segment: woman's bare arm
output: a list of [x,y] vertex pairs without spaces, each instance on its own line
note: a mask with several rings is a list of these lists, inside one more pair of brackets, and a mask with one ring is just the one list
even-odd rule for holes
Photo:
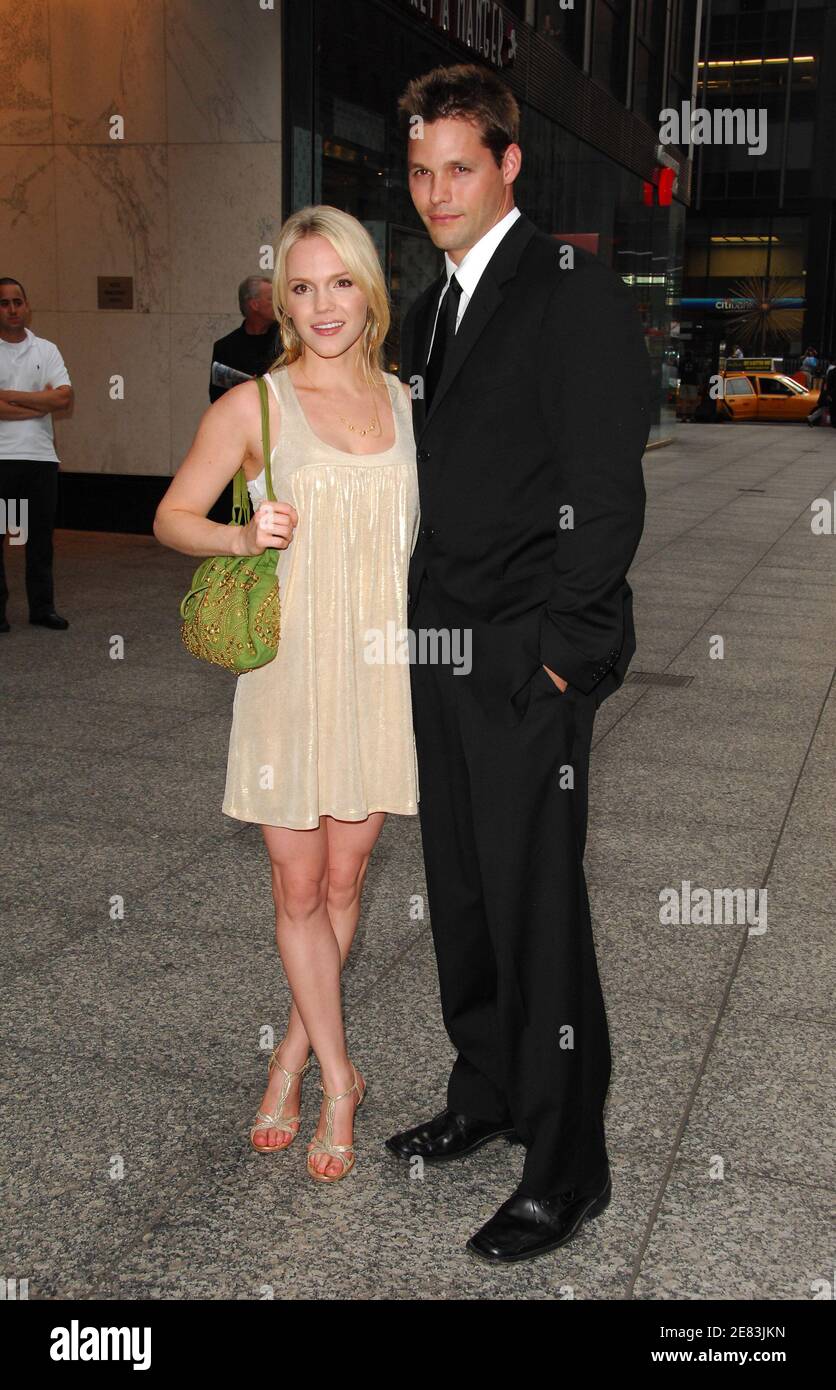
[[204,412],[191,446],[158,507],[153,523],[154,536],[163,544],[188,555],[203,557],[217,554],[256,555],[268,547],[283,549],[288,545],[299,517],[290,502],[262,503],[247,527],[242,527],[210,521],[207,514],[246,459],[262,461],[260,399],[255,381],[232,387]]

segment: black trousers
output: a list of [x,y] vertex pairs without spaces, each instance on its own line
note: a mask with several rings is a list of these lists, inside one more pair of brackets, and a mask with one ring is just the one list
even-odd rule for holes
[[[59,463],[48,460],[16,460],[0,459],[0,496],[5,502],[7,519],[12,514],[17,526],[22,520],[20,502],[25,497],[28,502],[28,537],[25,547],[25,581],[30,617],[40,617],[54,608],[53,573],[53,531],[57,506]],[[3,547],[4,535],[0,535],[0,615],[5,614],[9,592],[5,575]]]
[[[562,694],[542,667],[532,678],[528,710],[516,727],[501,727],[485,715],[461,675],[450,665],[414,663],[411,667],[413,711],[419,779],[419,808],[432,932],[437,957],[443,1022],[458,1053],[448,1082],[447,1105],[451,1110],[498,1123],[511,1121],[528,1149],[519,1191],[538,1198],[571,1188],[583,1191],[607,1170],[603,1110],[611,1072],[609,1033],[594,948],[583,864],[587,819],[588,764],[596,699],[570,686]],[[425,576],[411,621],[419,654],[418,628],[447,627],[437,591]]]

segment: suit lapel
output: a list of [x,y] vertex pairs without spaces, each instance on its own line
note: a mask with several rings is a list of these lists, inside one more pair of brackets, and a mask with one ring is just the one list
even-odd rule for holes
[[425,421],[425,402],[423,392],[423,381],[438,301],[442,289],[446,282],[446,270],[439,277],[423,294],[421,301],[416,307],[412,345],[412,359],[410,363],[410,376],[420,377],[422,382],[422,393],[415,399],[414,419],[416,438]]
[[502,302],[502,295],[486,269],[480,279],[473,297],[469,303],[445,360],[443,373],[437,387],[424,423],[429,423],[488,322]]
[[430,287],[428,295],[423,305],[419,321],[416,325],[416,341],[419,351],[419,371],[423,371],[429,354],[430,345],[440,293],[446,284],[446,270],[437,279]]
[[[522,213],[503,238],[480,278],[474,294],[467,307],[444,365],[444,370],[435,392],[429,411],[423,412],[422,429],[428,425],[490,320],[504,299],[501,286],[515,274],[522,252],[536,230],[535,225]],[[424,372],[427,358],[425,354],[421,368]],[[431,303],[437,304],[437,293]],[[425,345],[427,353],[429,345],[428,338]]]

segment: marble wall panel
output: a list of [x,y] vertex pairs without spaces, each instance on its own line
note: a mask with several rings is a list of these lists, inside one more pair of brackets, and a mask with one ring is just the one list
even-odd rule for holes
[[163,313],[170,309],[170,280],[168,147],[164,144],[107,148],[93,144],[56,146],[55,179],[59,304],[61,310],[109,313],[97,308],[97,276],[132,276],[134,314]]
[[0,274],[19,278],[33,306],[58,306],[58,239],[56,233],[54,187],[55,183],[54,154],[52,145],[30,145],[0,144]]
[[[50,0],[50,48],[55,134],[58,143],[121,145],[167,141],[165,21],[166,6],[179,0]],[[111,118],[118,115],[124,119],[124,139],[113,140]]]
[[[55,340],[67,362],[76,392],[75,415],[55,425],[64,470],[165,475],[176,471],[208,402],[207,377],[213,340],[239,325],[235,290],[245,274],[259,272],[259,248],[274,243],[281,223],[281,5],[262,0],[25,0],[0,0],[6,79],[0,99],[0,272],[19,276],[30,295],[33,332]],[[101,275],[132,275],[135,305],[130,312],[98,309],[97,277]],[[125,377],[126,400],[110,401],[106,382],[113,371]],[[115,132],[112,117],[124,117],[124,132]]]
[[166,9],[167,95],[168,137],[171,142],[226,143],[278,142],[281,138],[281,85],[280,4],[266,10],[257,0],[179,0]]
[[280,148],[272,143],[243,146],[173,145],[169,146],[171,241],[171,312],[223,313],[236,311],[238,283],[248,274],[272,273],[259,264],[260,249],[274,245],[281,225],[281,171]]
[[241,321],[239,314],[215,314],[179,313],[171,316],[171,354],[170,431],[172,459],[172,473],[176,470],[191,445],[202,416],[210,404],[208,391],[212,343],[238,327]]
[[19,144],[51,144],[53,139],[53,119],[51,85],[49,32],[49,0],[26,0],[25,4],[10,0],[0,0],[0,51],[2,55],[3,81],[0,93],[0,146]]
[[[171,402],[170,363],[170,315],[110,311],[97,313],[33,313],[32,331],[55,342],[64,357],[74,388],[75,402],[73,417],[55,422],[56,449],[64,471],[167,475],[172,471],[170,428]],[[115,375],[124,379],[124,399],[112,399],[111,382]]]

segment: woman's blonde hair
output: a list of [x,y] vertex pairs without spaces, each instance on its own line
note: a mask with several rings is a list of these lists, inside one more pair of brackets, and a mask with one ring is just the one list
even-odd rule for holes
[[291,215],[284,223],[275,247],[275,263],[272,286],[273,304],[284,349],[269,369],[295,362],[302,354],[303,343],[293,324],[288,308],[290,296],[286,272],[287,258],[292,247],[305,238],[316,235],[326,238],[340,257],[346,269],[368,300],[367,317],[361,340],[362,371],[371,386],[380,381],[382,348],[391,322],[389,301],[383,272],[374,242],[362,224],[348,213],[329,205],[316,205],[304,208]]

